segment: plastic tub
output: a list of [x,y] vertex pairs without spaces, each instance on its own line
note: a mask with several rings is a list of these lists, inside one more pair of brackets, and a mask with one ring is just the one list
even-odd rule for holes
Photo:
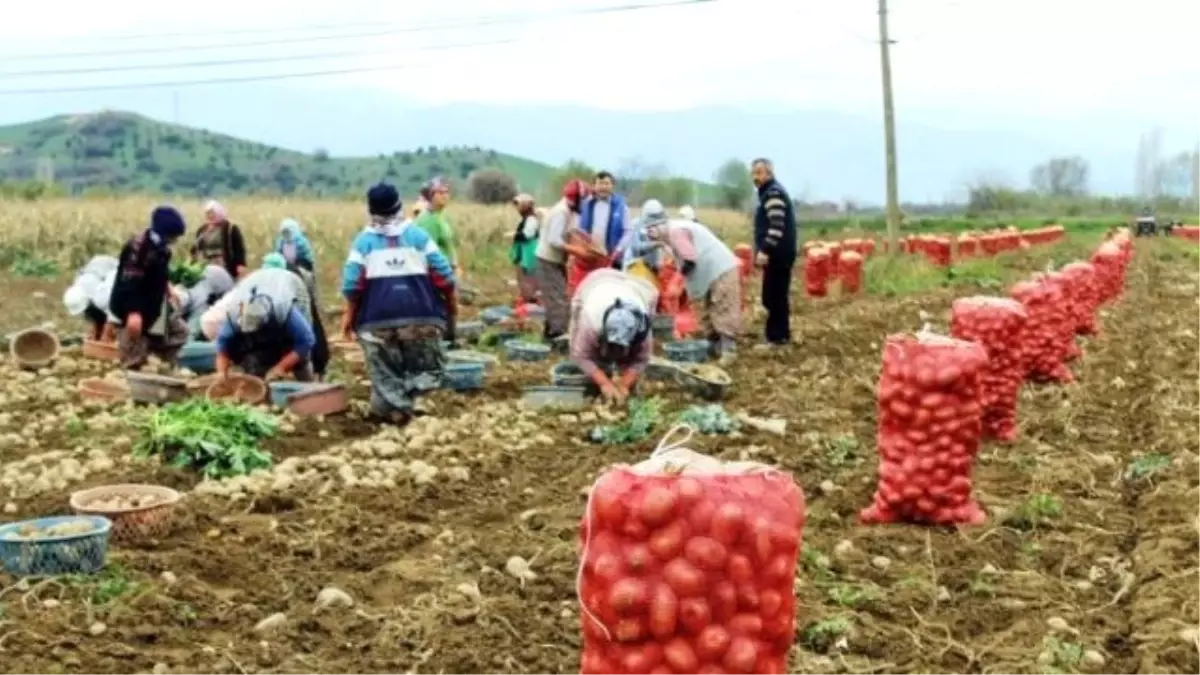
[[491,371],[498,363],[498,359],[494,355],[470,350],[455,350],[447,352],[447,359],[450,364],[482,364],[487,371]]
[[470,342],[478,340],[485,330],[485,324],[481,321],[464,321],[459,323],[455,326],[456,338]]
[[486,325],[494,325],[512,317],[513,312],[512,308],[502,305],[498,306],[489,307],[481,311],[479,315],[480,320]]
[[[16,576],[52,576],[68,574],[92,574],[102,569],[105,564],[112,523],[106,518],[95,516],[63,516],[16,522],[0,526],[0,561],[7,572]],[[23,534],[68,526],[77,522],[91,524],[90,530],[26,539]]]
[[709,343],[705,340],[683,340],[674,342],[669,342],[664,345],[664,351],[668,359],[675,362],[688,363],[703,363],[708,357]]
[[[160,539],[169,533],[175,505],[181,500],[181,494],[169,487],[144,484],[122,484],[104,486],[78,491],[70,495],[69,502],[72,509],[77,515],[102,516],[112,523],[111,538],[116,543],[134,542],[145,539]],[[130,503],[120,505],[102,503],[122,498]]]
[[575,363],[570,361],[564,361],[554,365],[550,371],[550,378],[552,385],[560,387],[586,387],[591,381]]
[[464,391],[481,389],[484,383],[485,365],[481,363],[451,363],[446,366],[443,377],[443,386],[454,391]]
[[333,415],[345,411],[348,406],[346,388],[340,384],[310,384],[303,389],[287,397],[287,406],[290,411],[298,415],[307,416]]
[[582,387],[538,386],[524,388],[522,400],[524,406],[535,409],[550,408],[568,410],[578,410],[586,406],[586,390]]
[[206,374],[214,372],[216,368],[215,364],[217,349],[213,342],[187,342],[180,350],[178,359],[180,368],[185,368],[197,374]]
[[188,396],[187,381],[182,379],[147,373],[130,371],[125,374],[131,397],[135,401],[158,404],[184,400]]
[[80,381],[78,388],[81,396],[85,401],[98,402],[117,402],[125,400],[131,396],[128,386],[119,382],[100,378],[88,378]]
[[277,407],[283,408],[287,406],[289,397],[294,394],[302,391],[308,387],[314,386],[308,383],[288,381],[280,381],[268,383],[269,396],[272,404]]
[[652,334],[656,340],[669,340],[673,339],[675,330],[675,317],[672,315],[656,315],[652,320]]
[[551,350],[550,346],[523,340],[511,340],[504,343],[506,357],[511,361],[518,361],[531,362],[542,361],[548,358]]

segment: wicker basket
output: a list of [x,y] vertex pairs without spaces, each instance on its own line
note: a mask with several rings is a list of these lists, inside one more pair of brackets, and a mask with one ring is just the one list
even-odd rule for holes
[[267,395],[267,384],[261,379],[247,374],[230,374],[227,378],[218,380],[212,383],[206,391],[206,397],[213,401],[229,401],[240,402],[253,405],[263,402]]
[[117,402],[126,400],[131,396],[128,386],[122,383],[102,378],[88,378],[81,381],[78,386],[81,397],[84,401],[99,402]]
[[60,348],[59,341],[54,334],[46,330],[35,328],[22,331],[13,337],[9,344],[10,354],[15,362],[21,367],[26,369],[35,370],[49,366],[57,358]]
[[[112,540],[117,543],[129,543],[146,539],[161,539],[170,532],[175,505],[182,499],[180,493],[167,487],[141,484],[122,484],[97,487],[75,492],[70,495],[69,503],[74,512],[81,515],[102,516],[112,522]],[[131,502],[126,508],[95,504],[116,498],[125,498]],[[141,499],[145,505],[139,506],[132,503]]]
[[111,362],[116,362],[120,360],[119,349],[117,343],[90,339],[83,339],[82,354],[85,358]]
[[[103,568],[106,560],[111,524],[107,518],[92,516],[63,516],[11,523],[0,526],[0,562],[8,573],[18,576],[51,576],[67,574],[89,574],[97,572]],[[93,527],[84,532],[37,538],[20,538],[27,530],[44,530],[58,526],[67,525],[79,521],[85,521]]]

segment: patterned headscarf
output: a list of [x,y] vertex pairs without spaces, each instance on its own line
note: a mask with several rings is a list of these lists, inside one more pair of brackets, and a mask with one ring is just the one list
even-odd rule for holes
[[245,333],[251,333],[257,331],[268,321],[272,310],[270,298],[263,295],[254,295],[248,300],[242,303],[240,309],[238,317],[238,328]]
[[639,330],[640,322],[637,311],[632,308],[618,305],[608,311],[604,321],[604,328],[605,340],[608,344],[623,347],[630,347],[636,338]]

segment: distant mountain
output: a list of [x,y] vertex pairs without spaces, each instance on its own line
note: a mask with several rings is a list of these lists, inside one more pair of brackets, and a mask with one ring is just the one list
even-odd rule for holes
[[[535,166],[559,166],[572,158],[619,173],[628,158],[665,166],[672,172],[705,182],[726,158],[750,159],[761,154],[774,159],[781,178],[796,196],[810,201],[850,199],[879,205],[883,200],[882,123],[877,109],[839,110],[784,110],[773,107],[704,106],[686,110],[642,112],[563,106],[516,106],[485,104],[422,105],[402,94],[372,88],[313,85],[222,85],[218,96],[205,89],[88,92],[6,99],[0,109],[0,124],[71,110],[84,111],[115,107],[162,119],[178,119],[191,125],[296,151],[324,148],[334,157],[366,157],[424,146],[494,148],[510,172],[522,161]],[[965,185],[982,177],[1023,188],[1033,166],[1057,155],[1080,155],[1089,161],[1092,190],[1104,193],[1133,192],[1139,135],[1157,125],[1164,127],[1163,157],[1196,147],[1198,135],[1194,112],[1169,106],[1148,106],[1142,119],[1092,110],[1083,103],[1075,111],[1050,110],[1042,117],[974,107],[968,100],[957,110],[924,109],[900,95],[897,113],[900,192],[903,201],[926,202],[965,197]]]
[[134,191],[205,195],[235,192],[309,193],[341,195],[361,191],[367,184],[387,178],[411,195],[425,180],[438,175],[464,180],[476,169],[493,166],[513,176],[524,189],[539,189],[557,169],[545,164],[476,147],[426,148],[366,157],[336,158],[323,151],[304,153],[199,129],[157,121],[133,113],[109,111],[91,114],[65,115],[0,128],[0,181],[26,181],[47,175],[39,172],[52,167],[54,180],[76,192],[102,187],[118,192]]

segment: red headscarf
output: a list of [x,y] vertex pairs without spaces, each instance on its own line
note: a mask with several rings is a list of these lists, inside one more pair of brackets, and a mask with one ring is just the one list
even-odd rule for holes
[[583,181],[578,179],[570,179],[564,186],[562,190],[562,196],[569,204],[573,210],[578,211],[580,205],[583,199],[590,195],[591,189],[589,185]]

